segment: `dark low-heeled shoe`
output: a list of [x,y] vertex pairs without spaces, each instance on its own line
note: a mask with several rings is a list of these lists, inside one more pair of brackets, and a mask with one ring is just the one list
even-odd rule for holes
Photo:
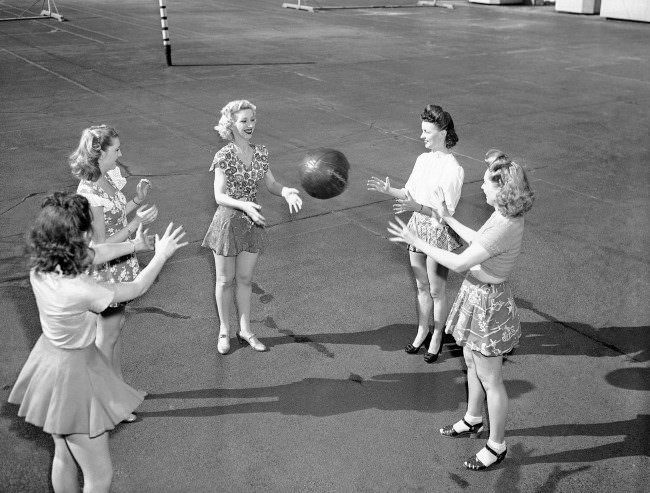
[[464,436],[470,435],[471,438],[476,438],[480,435],[483,430],[483,423],[478,423],[474,425],[470,425],[463,417],[462,419],[463,423],[470,429],[461,432],[457,432],[453,427],[453,425],[448,425],[440,429],[440,434],[446,437],[452,438],[456,438]]
[[435,353],[426,352],[423,357],[424,361],[428,364],[435,362],[438,358],[442,350],[443,345],[441,339],[441,342],[438,351]]
[[404,349],[406,353],[410,354],[414,354],[418,353],[420,349],[424,346],[428,346],[431,340],[432,334],[430,331],[425,338],[419,346],[417,346],[417,347],[410,343],[406,345],[405,349]]
[[471,470],[484,470],[496,465],[503,461],[505,458],[507,453],[507,449],[499,454],[486,444],[485,447],[488,451],[496,457],[496,461],[488,465],[483,464],[476,456],[472,457],[463,463],[465,467]]

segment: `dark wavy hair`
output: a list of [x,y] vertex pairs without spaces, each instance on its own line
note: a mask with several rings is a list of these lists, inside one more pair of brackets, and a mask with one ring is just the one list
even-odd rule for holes
[[31,266],[40,272],[60,272],[65,275],[75,276],[82,273],[91,265],[93,252],[88,246],[89,240],[87,233],[92,232],[92,214],[87,199],[81,195],[62,192],[56,192],[44,199],[41,210],[34,225],[28,233],[27,240]]
[[497,185],[500,189],[496,197],[496,207],[505,217],[521,217],[531,209],[534,201],[534,192],[531,188],[525,170],[518,164],[513,161],[503,152],[497,149],[490,149],[485,156],[485,161],[488,165],[488,179]]
[[120,137],[115,128],[105,125],[100,125],[84,129],[77,148],[69,157],[69,161],[72,174],[80,180],[97,181],[101,175],[101,171],[98,162],[101,155],[101,151],[106,151],[112,144],[114,139]]
[[455,146],[459,139],[456,133],[453,120],[450,114],[442,109],[441,106],[429,104],[425,108],[421,115],[422,121],[432,123],[441,131],[446,129],[445,147],[449,149]]

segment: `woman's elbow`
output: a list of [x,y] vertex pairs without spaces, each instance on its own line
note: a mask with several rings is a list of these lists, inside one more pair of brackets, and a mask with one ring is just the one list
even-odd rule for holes
[[467,262],[462,262],[457,262],[450,266],[449,266],[451,270],[459,274],[462,274],[469,270],[471,266],[466,263]]

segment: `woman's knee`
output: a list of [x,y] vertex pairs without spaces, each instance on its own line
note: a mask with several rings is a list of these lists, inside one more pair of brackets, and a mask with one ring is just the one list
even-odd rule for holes
[[504,386],[501,369],[498,365],[492,364],[488,366],[480,363],[476,365],[476,372],[478,377],[486,391],[501,390]]
[[216,278],[216,289],[218,289],[225,290],[233,287],[235,282],[235,280],[234,276],[217,275]]
[[252,287],[252,275],[247,273],[237,273],[235,277],[237,286],[240,287],[247,288]]
[[433,299],[440,299],[446,296],[446,278],[442,278],[437,276],[433,276],[429,283],[430,285],[430,293]]

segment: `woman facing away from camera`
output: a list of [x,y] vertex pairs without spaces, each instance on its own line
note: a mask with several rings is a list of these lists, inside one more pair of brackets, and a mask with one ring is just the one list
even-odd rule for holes
[[502,461],[506,457],[505,426],[508,399],[502,376],[503,356],[517,346],[521,334],[520,325],[514,298],[507,280],[520,253],[524,228],[524,216],[532,207],[534,195],[523,168],[499,150],[489,150],[485,158],[488,165],[482,187],[487,202],[495,210],[478,232],[466,227],[451,216],[444,204],[438,208],[439,217],[452,227],[470,246],[459,255],[427,244],[415,232],[397,218],[397,224],[391,223],[388,230],[394,236],[391,241],[406,242],[424,251],[438,262],[457,272],[468,272],[447,318],[447,332],[453,334],[457,344],[463,347],[464,359],[467,365],[468,391],[467,411],[464,418],[439,430],[442,435],[451,438],[478,434],[483,430],[482,415],[483,403],[486,397],[489,417],[489,438],[484,448],[463,464],[469,469],[482,470]]
[[[136,194],[129,202],[121,191],[126,184],[126,180],[122,176],[117,161],[122,156],[119,135],[113,127],[101,125],[88,128],[83,131],[77,148],[70,158],[71,171],[80,181],[76,192],[88,198],[93,216],[92,240],[96,243],[117,243],[127,241],[140,226],[151,223],[156,219],[158,211],[155,205],[149,207],[142,203],[146,197],[151,185],[145,178],[138,183]],[[120,361],[120,335],[125,323],[125,303],[115,301],[99,316],[97,335],[97,346],[110,362],[118,375],[123,378]],[[124,282],[134,280],[140,269],[136,255],[132,253],[93,267],[92,274],[97,281],[114,282]],[[135,211],[133,218],[129,221],[127,216]]]
[[108,246],[96,245],[96,252],[89,247],[92,231],[92,215],[87,199],[80,195],[58,192],[46,198],[28,238],[31,260],[30,281],[36,300],[43,333],[33,348],[10,393],[9,402],[19,405],[18,415],[52,435],[55,446],[51,476],[55,493],[78,491],[77,464],[81,469],[84,481],[83,492],[108,493],[113,474],[107,432],[131,415],[144,399],[144,393],[131,388],[117,374],[95,344],[99,316],[112,302],[124,302],[144,294],[150,287],[165,263],[177,249],[188,243],[181,243],[184,232],[170,224],[161,238],[156,236],[155,253],[151,261],[131,283],[99,283],[85,272],[93,261],[107,261],[115,255],[149,248],[140,228],[135,242],[126,242]]
[[[368,180],[368,189],[390,195],[396,198],[394,213],[413,212],[408,225],[426,243],[451,252],[462,246],[459,236],[435,215],[435,208],[444,201],[452,215],[460,198],[464,177],[464,171],[450,150],[459,142],[451,115],[436,105],[427,105],[421,116],[422,139],[428,152],[423,153],[417,158],[412,173],[402,189],[392,188],[388,176],[385,181],[375,177]],[[416,354],[422,345],[429,345],[423,359],[428,363],[436,361],[442,348],[442,339],[444,322],[447,316],[447,304],[446,287],[448,268],[420,248],[409,245],[409,257],[417,288],[418,330],[414,340],[405,347],[406,353]],[[434,331],[430,334],[429,323],[432,311]]]
[[250,320],[252,285],[252,276],[259,254],[263,252],[267,242],[265,227],[266,221],[257,202],[257,193],[260,185],[263,181],[270,193],[285,198],[291,213],[299,211],[303,205],[297,189],[285,187],[276,181],[270,168],[267,148],[262,145],[255,145],[251,141],[256,125],[256,107],[247,100],[234,100],[222,108],[219,123],[214,127],[222,138],[230,142],[215,154],[210,170],[214,172],[214,197],[218,206],[201,246],[212,249],[216,271],[215,297],[220,321],[217,349],[221,355],[230,351],[230,312],[235,291],[239,318],[239,329],[237,337],[241,345],[246,341],[255,351],[266,351],[266,346],[251,332]]

